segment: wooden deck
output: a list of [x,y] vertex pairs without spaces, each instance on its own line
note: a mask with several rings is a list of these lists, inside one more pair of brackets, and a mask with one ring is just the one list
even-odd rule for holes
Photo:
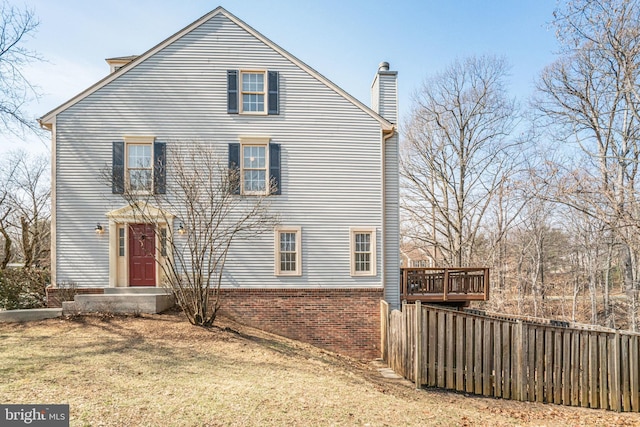
[[412,268],[401,268],[401,282],[402,292],[401,299],[408,302],[444,302],[453,303],[475,301],[487,301],[489,297],[489,268],[420,268],[414,267]]

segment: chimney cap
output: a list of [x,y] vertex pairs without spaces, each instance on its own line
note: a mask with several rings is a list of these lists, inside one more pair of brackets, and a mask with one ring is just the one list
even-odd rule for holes
[[378,71],[389,71],[389,66],[390,68],[389,62],[383,61],[385,62],[381,62],[379,65]]

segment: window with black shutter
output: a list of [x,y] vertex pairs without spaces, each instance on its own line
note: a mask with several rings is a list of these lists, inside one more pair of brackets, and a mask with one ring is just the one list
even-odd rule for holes
[[125,145],[124,141],[114,141],[112,144],[112,194],[123,194],[125,187],[125,180],[124,176],[125,172],[125,168],[124,163],[125,163],[124,150]]
[[154,137],[133,137],[125,137],[125,141],[113,141],[112,146],[112,194],[122,194],[126,191],[139,194],[166,194],[166,143],[154,141]]
[[254,70],[227,70],[227,110],[229,114],[265,115],[263,114],[274,115],[279,114],[279,73],[276,71]]
[[231,194],[256,195],[272,194],[277,195],[281,194],[281,163],[280,144],[269,143],[268,139],[258,138],[248,138],[239,143],[229,143],[228,148],[228,163],[230,190]]

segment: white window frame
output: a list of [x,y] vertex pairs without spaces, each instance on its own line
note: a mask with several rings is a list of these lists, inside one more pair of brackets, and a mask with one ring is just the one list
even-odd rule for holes
[[[301,227],[297,226],[283,226],[275,228],[274,249],[275,247],[275,276],[302,276],[302,260],[301,231]],[[295,233],[295,239],[296,269],[293,271],[281,270],[281,263],[280,236],[284,233]]]
[[[269,148],[270,138],[242,138],[240,142],[240,175],[241,195],[265,195],[269,194],[271,185],[270,178],[270,169]],[[250,169],[245,167],[244,157],[244,151],[245,147],[253,147],[251,146],[259,147],[263,147],[265,151],[265,165],[264,169],[265,173],[265,186],[264,190],[258,191],[249,191],[245,189],[245,170],[262,170],[262,168],[256,169],[254,168]]]
[[[124,158],[124,164],[125,184],[126,188],[134,194],[152,194],[154,190],[154,147],[155,137],[149,136],[125,136],[124,139],[125,143]],[[150,146],[150,164],[149,168],[132,168],[129,163],[129,149],[133,146]],[[130,184],[130,169],[150,169],[150,185],[148,189],[140,190],[132,190]]]
[[[267,115],[268,111],[268,79],[267,70],[240,70],[238,82],[238,91],[239,95],[238,99],[239,103],[239,110],[240,114],[253,115]],[[263,91],[243,91],[243,76],[249,74],[263,74]],[[244,111],[244,94],[254,94],[263,96],[263,111]]]
[[[350,272],[351,276],[376,276],[376,264],[377,266],[376,257],[377,250],[376,239],[376,227],[350,227]],[[356,251],[355,253],[356,245],[356,234],[370,234],[370,269],[367,271],[357,271],[356,268]]]

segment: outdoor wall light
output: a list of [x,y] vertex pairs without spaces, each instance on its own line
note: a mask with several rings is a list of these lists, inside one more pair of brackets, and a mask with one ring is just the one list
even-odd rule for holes
[[186,232],[185,227],[184,229],[183,223],[180,223],[179,225],[178,232],[180,235],[184,235]]
[[104,230],[100,223],[97,223],[95,228],[94,230],[96,234],[103,234],[104,232]]

